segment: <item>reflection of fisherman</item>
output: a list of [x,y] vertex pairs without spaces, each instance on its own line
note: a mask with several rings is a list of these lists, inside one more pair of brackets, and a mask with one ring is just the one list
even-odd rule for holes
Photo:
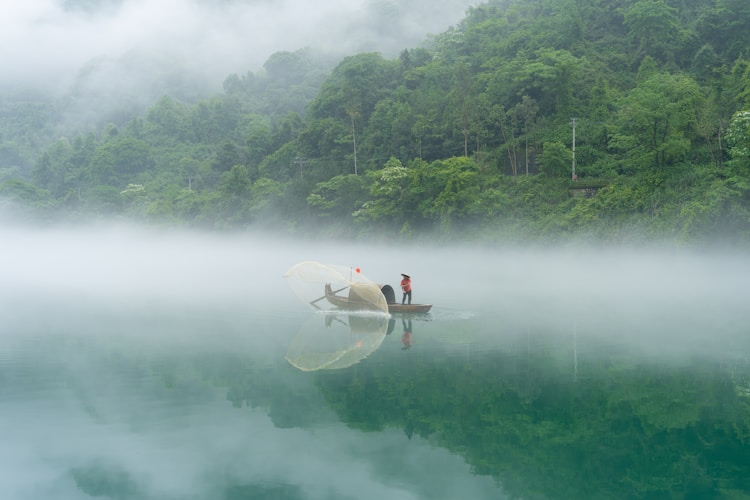
[[408,304],[411,304],[412,293],[411,280],[410,276],[402,273],[403,278],[400,284],[403,292],[402,305],[406,302],[408,296]]
[[402,324],[404,332],[402,336],[402,342],[403,346],[402,349],[409,349],[412,345],[412,326],[411,319],[408,320],[408,327],[406,322],[402,317]]

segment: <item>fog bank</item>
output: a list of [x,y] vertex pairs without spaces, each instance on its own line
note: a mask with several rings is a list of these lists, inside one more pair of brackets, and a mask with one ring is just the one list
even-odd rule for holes
[[643,307],[699,303],[704,308],[735,306],[740,307],[750,291],[746,278],[750,265],[742,252],[699,253],[686,250],[635,249],[573,246],[564,249],[478,248],[426,244],[413,246],[385,245],[379,242],[342,243],[291,239],[253,232],[221,235],[177,230],[149,229],[133,226],[105,225],[75,228],[37,229],[0,226],[4,257],[0,261],[0,295],[76,294],[105,299],[152,299],[187,302],[248,303],[255,299],[280,300],[301,308],[281,276],[292,266],[306,259],[358,269],[372,281],[397,287],[401,272],[413,276],[415,301],[462,308],[491,305],[494,309],[512,307],[575,309]]
[[61,91],[88,81],[121,86],[124,78],[133,90],[141,90],[178,68],[202,77],[216,87],[230,74],[257,70],[274,52],[295,50],[306,47],[343,54],[365,51],[378,51],[390,56],[421,43],[427,35],[439,33],[461,20],[468,6],[477,3],[466,0],[453,0],[393,2],[378,0],[329,0],[313,3],[303,0],[268,1],[258,0],[161,0],[157,2],[142,0],[34,0],[26,2],[4,2],[0,8],[0,58],[3,62],[0,85],[46,87],[55,86]]

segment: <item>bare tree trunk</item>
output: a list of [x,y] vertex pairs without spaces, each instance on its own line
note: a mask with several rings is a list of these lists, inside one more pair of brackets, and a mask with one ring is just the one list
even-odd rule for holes
[[526,175],[528,178],[529,174],[529,170],[528,149],[528,128],[525,133],[525,163]]
[[515,138],[511,137],[509,141],[508,134],[504,125],[505,115],[504,111],[501,110],[502,115],[500,121],[500,130],[504,140],[512,172],[514,177],[517,175],[517,156],[515,144]]
[[356,175],[358,174],[357,165],[357,155],[356,138],[356,134],[354,118],[354,114],[350,114],[351,119],[353,139],[353,143],[354,165],[354,174]]

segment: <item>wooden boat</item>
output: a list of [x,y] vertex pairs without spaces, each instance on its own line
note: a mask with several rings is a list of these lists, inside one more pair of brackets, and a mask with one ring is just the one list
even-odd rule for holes
[[[325,298],[331,304],[341,309],[352,310],[378,310],[370,302],[361,299],[350,293],[349,297],[338,295],[332,290],[330,284],[326,284],[325,289]],[[381,288],[387,300],[387,305],[389,313],[426,313],[430,311],[432,304],[400,304],[393,301],[393,293],[392,289],[388,284]]]
[[388,303],[389,312],[394,313],[426,313],[430,311],[432,304],[410,304]]

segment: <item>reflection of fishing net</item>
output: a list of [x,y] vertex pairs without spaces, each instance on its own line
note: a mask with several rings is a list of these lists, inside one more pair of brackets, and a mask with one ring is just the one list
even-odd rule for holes
[[386,299],[379,286],[355,270],[342,266],[323,264],[312,261],[306,261],[295,265],[286,272],[285,276],[292,291],[304,302],[309,304],[318,309],[332,309],[367,310],[388,313]]
[[335,313],[326,313],[324,323],[318,314],[305,324],[298,335],[292,340],[287,352],[286,359],[294,366],[303,371],[328,370],[346,368],[360,361],[378,349],[385,337],[389,321],[387,317],[380,315],[359,316]]

